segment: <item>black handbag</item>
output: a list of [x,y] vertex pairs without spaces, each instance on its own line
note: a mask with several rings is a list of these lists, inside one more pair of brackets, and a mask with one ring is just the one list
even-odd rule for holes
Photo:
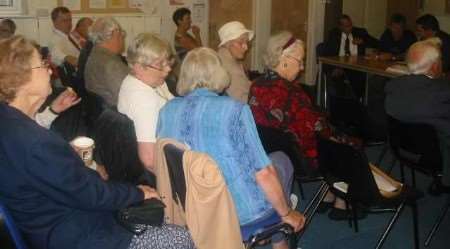
[[118,223],[122,225],[126,229],[131,232],[137,235],[141,234],[146,231],[148,225],[153,226],[159,226],[163,223],[164,217],[164,210],[165,206],[163,202],[156,198],[152,198],[143,201],[139,203],[120,210],[118,211],[116,216]]

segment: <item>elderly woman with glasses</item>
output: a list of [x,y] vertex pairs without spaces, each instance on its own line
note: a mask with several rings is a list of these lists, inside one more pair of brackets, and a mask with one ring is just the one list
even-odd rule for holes
[[119,94],[118,111],[128,116],[134,123],[138,146],[138,155],[143,164],[148,170],[153,171],[154,161],[154,148],[156,140],[156,127],[159,111],[173,96],[169,91],[165,81],[171,70],[173,62],[170,45],[156,35],[148,33],[141,33],[133,40],[128,48],[127,54],[127,58],[131,72],[127,75],[122,84]]
[[[226,96],[219,96],[229,85],[229,76],[215,51],[208,48],[197,48],[188,53],[181,66],[180,76],[177,86],[177,91],[182,97],[175,98],[167,103],[160,111],[157,132],[158,138],[171,138],[186,144],[193,150],[206,153],[212,157],[219,166],[234,201],[238,217],[241,225],[249,225],[277,214],[285,222],[291,225],[297,231],[303,227],[304,221],[304,216],[291,208],[286,198],[286,192],[290,191],[289,184],[289,179],[292,175],[292,164],[280,162],[284,159],[281,155],[274,156],[277,162],[270,161],[260,142],[249,106]],[[288,248],[282,237],[271,238],[275,248]]]
[[[266,65],[266,71],[264,75],[256,79],[253,83],[250,90],[249,104],[253,113],[255,120],[258,125],[287,131],[293,134],[304,158],[308,168],[313,170],[317,168],[317,160],[318,156],[316,136],[317,134],[337,141],[354,145],[358,145],[359,141],[344,134],[337,135],[335,131],[330,125],[324,114],[315,108],[310,98],[303,89],[298,79],[299,74],[304,70],[305,45],[302,41],[294,37],[292,33],[287,31],[283,31],[272,36],[268,42],[265,59]],[[335,208],[329,216],[333,219],[347,219],[347,212],[344,210],[345,204],[340,198],[335,203]],[[321,208],[324,211],[330,207],[335,198],[330,192]]]
[[43,62],[34,43],[20,36],[15,36],[0,42],[0,202],[9,209],[20,231],[32,249],[61,248],[72,249],[79,248],[92,249],[96,248],[111,249],[172,248],[194,248],[186,229],[172,225],[164,225],[160,227],[148,227],[142,235],[135,235],[119,225],[114,217],[118,210],[150,198],[160,198],[155,190],[147,186],[138,186],[105,181],[94,171],[86,166],[72,147],[60,137],[40,126],[34,121],[37,111],[51,92],[50,81],[51,70]]
[[248,102],[248,97],[251,81],[249,80],[245,71],[243,62],[249,47],[249,43],[252,39],[254,35],[253,31],[249,30],[241,23],[237,21],[232,21],[223,25],[218,31],[220,42],[218,50],[218,54],[223,64],[223,66],[227,71],[231,78],[230,86],[226,90],[226,94],[235,99],[245,104]]

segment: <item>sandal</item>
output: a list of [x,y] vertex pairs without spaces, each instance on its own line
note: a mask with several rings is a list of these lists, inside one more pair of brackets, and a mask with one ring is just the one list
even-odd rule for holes
[[317,213],[326,213],[329,209],[333,207],[334,203],[332,202],[328,202],[322,201],[319,205],[317,209]]
[[[341,209],[333,207],[331,211],[328,213],[328,217],[332,220],[340,221],[341,220],[347,220],[353,217],[351,211],[348,211],[344,209]],[[358,209],[356,215],[356,217],[358,220],[363,219],[367,217],[367,212],[364,211],[360,209]]]

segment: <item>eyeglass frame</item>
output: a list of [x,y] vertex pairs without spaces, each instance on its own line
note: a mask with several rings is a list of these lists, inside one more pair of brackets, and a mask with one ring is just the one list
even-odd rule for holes
[[292,59],[296,61],[300,67],[304,67],[304,61],[294,57],[288,54],[284,54],[284,56],[286,56],[288,58]]
[[34,69],[48,69],[46,70],[50,69],[50,64],[48,60],[41,60],[40,64],[41,64],[40,66],[32,67],[31,66],[32,71]]
[[145,67],[153,69],[162,72],[160,71],[164,71],[163,69],[166,67],[170,67],[172,70],[172,68],[176,61],[175,62],[175,58],[171,58],[173,59],[165,60],[165,63],[161,63],[161,64],[165,64],[160,67],[157,67],[150,64],[148,65],[143,65],[143,67]]

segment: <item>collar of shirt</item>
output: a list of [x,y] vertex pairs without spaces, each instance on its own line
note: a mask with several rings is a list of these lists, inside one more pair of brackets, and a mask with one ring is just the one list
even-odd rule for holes
[[68,35],[59,30],[55,28],[53,28],[53,33],[58,34],[56,35],[61,36],[67,38],[68,36]]
[[192,92],[187,95],[189,96],[218,96],[218,94],[209,90],[206,88],[199,88],[192,91]]

